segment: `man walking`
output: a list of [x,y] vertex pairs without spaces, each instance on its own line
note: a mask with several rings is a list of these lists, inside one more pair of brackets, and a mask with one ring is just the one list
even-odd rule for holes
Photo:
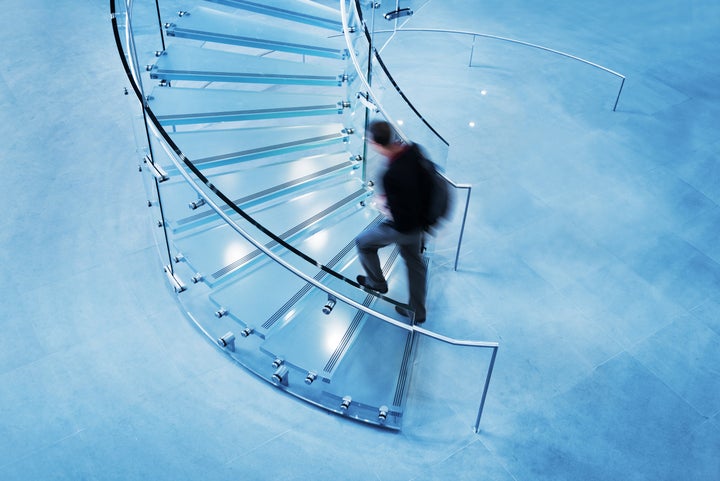
[[[397,244],[407,267],[409,291],[409,305],[415,315],[414,321],[417,325],[425,321],[426,280],[427,272],[422,256],[424,228],[424,215],[427,205],[428,179],[420,165],[421,154],[418,147],[413,144],[408,145],[399,142],[390,124],[384,121],[375,121],[368,126],[369,143],[376,151],[387,159],[387,168],[382,178],[382,185],[384,192],[385,204],[383,212],[388,217],[383,222],[362,232],[355,240],[361,264],[367,275],[357,275],[358,284],[381,293],[388,292],[388,284],[383,274],[378,255],[378,250],[393,243]],[[409,318],[410,313],[396,305],[396,311]]]

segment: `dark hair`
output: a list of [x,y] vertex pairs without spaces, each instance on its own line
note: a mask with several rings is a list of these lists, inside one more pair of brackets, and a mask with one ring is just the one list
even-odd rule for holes
[[395,132],[389,123],[385,121],[374,121],[368,126],[368,130],[371,140],[380,145],[386,147],[395,142]]

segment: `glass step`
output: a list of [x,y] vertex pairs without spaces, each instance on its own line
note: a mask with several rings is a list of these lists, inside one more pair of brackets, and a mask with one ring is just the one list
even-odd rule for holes
[[158,57],[154,65],[150,66],[150,78],[169,81],[176,80],[254,83],[335,86],[341,86],[343,81],[342,67],[331,67],[290,61],[184,45],[169,45],[165,51]]
[[248,18],[246,13],[233,14],[198,6],[179,17],[173,22],[165,25],[167,36],[191,39],[267,50],[338,59],[344,59],[346,55],[344,39],[340,36],[332,37],[314,35],[307,32],[307,27],[292,29],[270,24],[266,20],[258,21]]
[[[357,164],[349,159],[349,154],[342,152],[334,154],[305,157],[289,162],[261,165],[208,176],[208,180],[236,204],[243,209],[247,209],[262,202],[309,187],[314,188],[320,182],[331,177],[341,177],[353,173]],[[212,221],[221,221],[220,217],[207,206],[195,207],[191,204],[196,201],[197,195],[183,179],[160,184],[164,202],[164,211],[166,223],[177,233],[206,224]],[[229,213],[233,210],[226,205],[224,211]]]
[[[403,411],[414,358],[416,339],[411,332],[373,318],[368,318],[344,357],[335,370],[331,383],[326,388],[320,399],[323,405],[336,406],[335,410],[364,421],[375,422],[389,428],[401,429]],[[346,411],[340,408],[342,398],[350,397],[352,401]],[[381,411],[386,413],[385,417],[380,416]]]
[[163,126],[239,121],[306,116],[342,114],[343,110],[343,100],[340,95],[325,95],[295,94],[272,92],[263,92],[201,88],[155,87],[149,97],[148,104]]
[[[227,284],[214,290],[210,297],[217,307],[227,309],[230,314],[234,315],[246,325],[252,325],[256,334],[264,338],[272,331],[281,327],[294,317],[293,309],[314,288],[274,261],[266,261],[249,272],[246,276],[239,277]],[[344,270],[344,265],[357,255],[354,243],[355,236],[367,226],[376,221],[375,212],[368,208],[352,211],[333,224],[305,239],[293,244],[298,249],[324,266],[337,270]],[[314,278],[322,282],[329,274],[307,265],[302,266],[300,260],[294,259],[294,255],[288,254],[282,257],[308,275],[315,273]],[[256,302],[257,298],[262,298],[264,302]],[[266,290],[265,286],[274,286]]]
[[[202,169],[233,164],[253,159],[269,157],[289,152],[296,152],[313,148],[343,143],[348,141],[348,134],[344,130],[342,124],[325,124],[319,125],[284,127],[265,127],[218,130],[205,130],[169,133],[173,140],[191,162]],[[168,172],[172,167],[168,166]]]
[[[318,377],[328,384],[333,380],[336,368],[340,365],[354,341],[361,333],[368,317],[363,311],[342,302],[337,302],[329,314],[323,313],[323,308],[328,300],[327,294],[320,289],[314,288],[292,307],[292,313],[284,318],[284,324],[275,327],[261,346],[261,350],[265,352],[271,357],[285,359],[288,364],[300,369],[317,373]],[[355,293],[349,296],[368,308],[382,302],[377,296],[353,287]],[[381,252],[381,259],[389,276],[397,265],[398,249],[387,249]],[[349,263],[342,269],[348,277],[361,272],[361,268],[353,251],[353,262]],[[344,284],[344,291],[352,287],[333,277],[326,284],[335,288]],[[296,339],[302,339],[303,343],[298,343]]]
[[[263,342],[260,349],[270,357],[284,359],[287,364],[302,371],[315,372],[322,382],[331,382],[336,365],[361,331],[366,319],[363,312],[343,303],[337,304],[330,315],[323,314],[322,308],[327,299],[326,293],[314,288],[306,297],[297,309],[295,319],[278,329]],[[366,293],[366,305],[371,302],[371,295]]]
[[292,21],[334,30],[337,32],[342,32],[342,27],[340,11],[335,9],[306,0],[264,0],[261,2],[257,0],[207,0],[208,2],[219,4]]
[[[368,195],[368,191],[354,178],[331,188],[308,193],[288,200],[283,200],[269,206],[265,205],[249,210],[249,214],[266,228],[284,240],[289,240],[302,235],[309,235],[322,227],[321,222],[329,216],[348,208],[358,205]],[[245,240],[227,224],[221,224],[205,230],[176,237],[173,241],[174,246],[208,285],[213,286],[228,280],[244,266],[251,262],[260,258],[261,253]],[[248,226],[249,231],[260,236],[252,227]],[[269,245],[276,244],[270,241]]]

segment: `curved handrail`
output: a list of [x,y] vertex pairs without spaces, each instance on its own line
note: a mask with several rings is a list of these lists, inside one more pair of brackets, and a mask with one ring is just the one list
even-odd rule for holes
[[[400,126],[387,111],[379,100],[365,75],[352,46],[352,40],[350,37],[351,30],[348,24],[348,14],[344,0],[339,2],[342,20],[343,32],[348,50],[349,57],[353,65],[364,88],[373,100],[376,107],[386,120],[391,123],[402,140],[406,142],[410,141],[409,137],[405,134]],[[449,147],[449,142],[442,137],[436,130],[419,112],[402,91],[386,67],[377,50],[373,49],[373,54],[386,75],[396,90],[406,103],[417,116],[443,144]],[[357,17],[362,21],[362,14],[356,2],[352,2]],[[365,27],[365,34],[369,38],[370,34]]]
[[619,90],[613,109],[615,111],[623,88],[626,77],[620,73],[596,63],[568,53],[540,45],[516,39],[489,34],[462,30],[431,28],[400,28],[393,30],[380,30],[376,33],[417,32],[442,33],[464,35],[475,37],[489,38],[517,44],[538,49],[569,58],[575,60],[606,72],[621,79],[621,84]]
[[[255,220],[248,214],[238,207],[207,179],[204,175],[184,154],[161,125],[157,118],[141,96],[141,91],[131,69],[126,61],[120,40],[114,6],[114,0],[110,0],[111,6],[111,19],[115,33],[116,44],[128,78],[140,100],[144,110],[150,120],[156,135],[160,136],[165,142],[160,144],[169,156],[173,163],[181,174],[190,185],[207,203],[210,207],[238,233],[270,258],[307,282],[350,305],[370,315],[409,331],[416,331],[446,343],[457,345],[481,347],[497,347],[498,343],[490,342],[470,341],[453,339],[416,326],[411,326],[373,310],[332,289],[297,269],[254,238],[225,213],[187,172],[186,167],[209,189],[236,212],[266,235],[321,270],[359,287],[360,285],[316,261],[274,234]],[[381,295],[377,296],[393,302],[393,300]]]

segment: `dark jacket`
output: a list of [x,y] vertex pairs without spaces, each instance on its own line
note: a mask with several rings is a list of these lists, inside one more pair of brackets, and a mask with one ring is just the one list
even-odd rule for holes
[[405,233],[424,229],[424,213],[426,209],[428,186],[429,181],[421,168],[419,161],[421,155],[417,145],[411,144],[394,158],[389,161],[389,166],[382,179],[388,207],[393,217],[393,225],[396,230]]

